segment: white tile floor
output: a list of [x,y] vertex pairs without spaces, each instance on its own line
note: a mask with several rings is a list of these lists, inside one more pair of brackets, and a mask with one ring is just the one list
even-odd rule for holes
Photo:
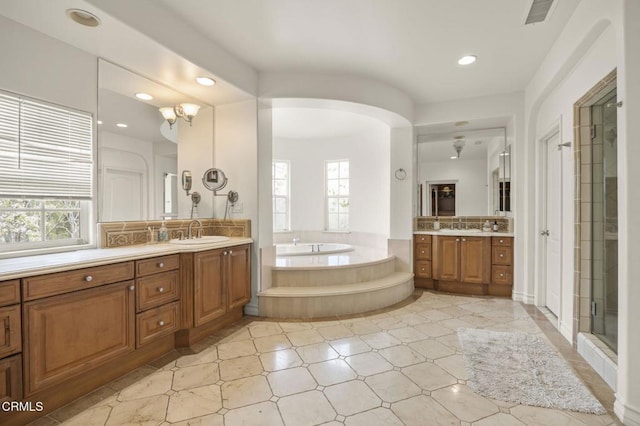
[[396,309],[369,316],[340,320],[309,322],[246,321],[207,340],[200,353],[182,356],[155,367],[145,366],[34,423],[39,426],[62,423],[66,425],[228,425],[412,425],[608,425],[617,423],[609,414],[599,416],[525,406],[486,399],[473,393],[466,385],[467,376],[455,331],[457,327],[485,328],[498,331],[520,331],[544,335],[521,305],[510,300],[462,297],[424,292],[414,301]]

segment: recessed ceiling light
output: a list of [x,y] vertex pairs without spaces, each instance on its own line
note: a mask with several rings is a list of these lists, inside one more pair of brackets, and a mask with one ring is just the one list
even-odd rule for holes
[[128,126],[127,124],[121,123],[117,123],[116,126],[122,128],[127,128]]
[[104,123],[100,120],[98,120],[97,123],[99,125],[103,124]]
[[148,94],[143,92],[139,92],[134,95],[139,99],[144,100],[152,100],[153,98],[152,96]]
[[91,27],[95,27],[99,26],[101,22],[99,18],[95,15],[85,10],[72,8],[66,11],[68,17],[75,22],[84,26]]
[[196,77],[196,82],[201,85],[206,86],[212,86],[215,84],[215,80],[209,77],[199,76],[201,77]]
[[458,64],[461,65],[468,65],[473,63],[477,60],[477,56],[473,55],[467,55],[462,57],[458,60]]
[[450,159],[455,160],[459,158],[456,156],[451,156]]

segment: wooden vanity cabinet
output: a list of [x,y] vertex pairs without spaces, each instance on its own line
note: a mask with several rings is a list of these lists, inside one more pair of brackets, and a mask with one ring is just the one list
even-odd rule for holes
[[431,289],[433,288],[432,271],[432,239],[431,235],[415,235],[414,240],[414,285],[417,287]]
[[0,282],[0,397],[0,403],[15,400],[21,400],[23,396],[22,385],[22,333],[20,303],[20,280],[13,280],[11,281]]
[[486,294],[486,286],[490,283],[491,275],[491,239],[486,237],[452,236],[434,236],[433,241],[435,248],[433,277],[435,281],[434,287],[438,290],[466,294]]
[[228,248],[208,251],[194,254],[194,326],[199,326],[218,318],[226,313],[247,303],[250,299],[250,244]]
[[513,238],[509,237],[492,237],[492,280],[488,290],[488,294],[498,296],[502,296],[511,297],[513,285]]
[[88,372],[105,363],[133,351],[135,347],[135,287],[133,281],[127,281],[41,299],[25,303],[23,309],[25,344],[24,387],[25,397],[64,381]]

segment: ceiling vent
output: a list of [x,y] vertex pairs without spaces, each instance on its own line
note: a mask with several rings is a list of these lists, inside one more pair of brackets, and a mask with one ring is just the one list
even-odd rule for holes
[[525,25],[534,24],[538,23],[543,22],[551,15],[552,6],[554,5],[554,0],[530,0],[530,6],[526,15],[524,23]]

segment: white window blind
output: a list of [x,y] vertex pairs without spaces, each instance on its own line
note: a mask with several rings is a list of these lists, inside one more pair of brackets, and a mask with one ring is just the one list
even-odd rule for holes
[[72,199],[80,200],[92,198],[92,175],[93,165],[92,136],[92,118],[90,114],[76,111],[66,110],[60,107],[0,93],[0,197],[25,198]]

